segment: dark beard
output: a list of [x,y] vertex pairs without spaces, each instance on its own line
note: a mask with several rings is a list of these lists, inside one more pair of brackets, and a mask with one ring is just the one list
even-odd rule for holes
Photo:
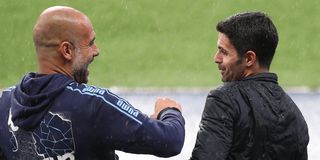
[[88,81],[88,79],[87,75],[88,77],[87,69],[83,69],[83,68],[81,69],[75,69],[73,73],[74,80],[79,83],[85,83],[85,85]]
[[[237,81],[245,77],[243,77],[245,71],[244,70],[244,69],[240,70],[236,71],[238,72],[231,72],[231,70],[225,74],[227,74],[227,78],[226,76],[227,79],[223,79],[223,77],[221,78],[222,82],[228,82]],[[234,63],[237,65],[239,66],[237,67],[241,67],[243,59],[242,56],[241,58],[237,58],[239,59]]]

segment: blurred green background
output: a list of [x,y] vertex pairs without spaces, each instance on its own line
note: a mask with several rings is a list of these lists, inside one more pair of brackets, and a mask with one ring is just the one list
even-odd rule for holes
[[57,5],[65,5],[73,7],[87,14],[94,26],[97,37],[96,43],[100,49],[100,54],[90,66],[90,84],[106,87],[114,86],[137,87],[207,87],[221,84],[217,67],[212,61],[212,57],[216,50],[217,33],[215,27],[217,22],[237,12],[252,11],[261,11],[267,13],[273,20],[278,30],[280,39],[278,48],[270,71],[278,73],[280,83],[286,87],[301,86],[306,86],[310,88],[316,88],[320,86],[319,67],[320,54],[316,53],[320,50],[320,37],[319,33],[320,29],[320,1],[310,0],[240,0],[236,1],[224,0],[121,0],[80,0],[76,1],[58,0],[31,0],[9,1],[1,0],[0,5],[0,35],[1,39],[0,46],[0,62],[1,66],[0,73],[0,88],[4,88],[18,83],[23,75],[30,71],[37,71],[37,67],[32,38],[32,32],[33,26],[40,13],[47,7]]

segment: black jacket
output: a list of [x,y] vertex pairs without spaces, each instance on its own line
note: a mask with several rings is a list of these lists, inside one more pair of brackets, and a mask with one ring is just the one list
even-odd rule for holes
[[41,75],[34,73],[30,73],[25,76],[20,84],[15,87],[4,90],[0,98],[0,149],[8,159],[16,160],[53,159],[59,159],[112,160],[116,159],[115,150],[121,150],[126,152],[135,153],[151,154],[162,157],[166,157],[177,155],[181,151],[184,140],[184,119],[179,111],[172,109],[163,110],[157,120],[150,118],[132,106],[129,102],[106,89],[84,84],[78,84],[66,76],[61,74]]
[[191,160],[307,160],[307,147],[309,139],[307,125],[302,114],[296,105],[277,83],[277,78],[276,74],[270,73],[264,73],[248,77],[238,81],[226,83],[221,87],[210,92],[207,98],[195,146],[193,150]]

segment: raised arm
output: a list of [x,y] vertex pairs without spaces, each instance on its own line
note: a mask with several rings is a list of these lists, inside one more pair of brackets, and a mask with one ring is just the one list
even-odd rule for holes
[[104,98],[106,101],[101,103],[95,117],[95,133],[103,146],[107,146],[113,149],[120,150],[131,153],[150,154],[162,157],[168,157],[176,155],[180,153],[184,142],[185,131],[184,126],[185,124],[184,119],[181,113],[181,106],[176,102],[168,98],[159,98],[155,104],[155,113],[150,117],[136,109],[128,101],[109,92],[104,94]]

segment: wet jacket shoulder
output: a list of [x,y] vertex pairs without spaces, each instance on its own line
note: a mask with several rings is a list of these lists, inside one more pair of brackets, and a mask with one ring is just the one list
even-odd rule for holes
[[226,83],[222,86],[210,92],[207,98],[200,125],[200,129],[198,133],[196,143],[192,155],[191,160],[238,160],[248,159],[246,160],[256,159],[289,160],[297,159],[302,160],[307,159],[307,146],[309,139],[307,125],[300,111],[291,99],[282,89],[277,82],[277,75],[270,73],[265,73],[242,79],[241,81]]
[[83,84],[79,84],[62,74],[42,75],[31,73],[24,77],[21,83],[15,87],[10,88],[4,91],[0,98],[0,149],[8,159],[42,159],[46,158],[51,159],[102,159],[113,160],[118,158],[114,150],[121,150],[126,152],[152,154],[157,156],[166,157],[172,156],[180,153],[184,140],[184,119],[179,111],[171,109],[165,111],[156,119],[151,119],[133,106],[126,100],[111,92],[107,89]]

